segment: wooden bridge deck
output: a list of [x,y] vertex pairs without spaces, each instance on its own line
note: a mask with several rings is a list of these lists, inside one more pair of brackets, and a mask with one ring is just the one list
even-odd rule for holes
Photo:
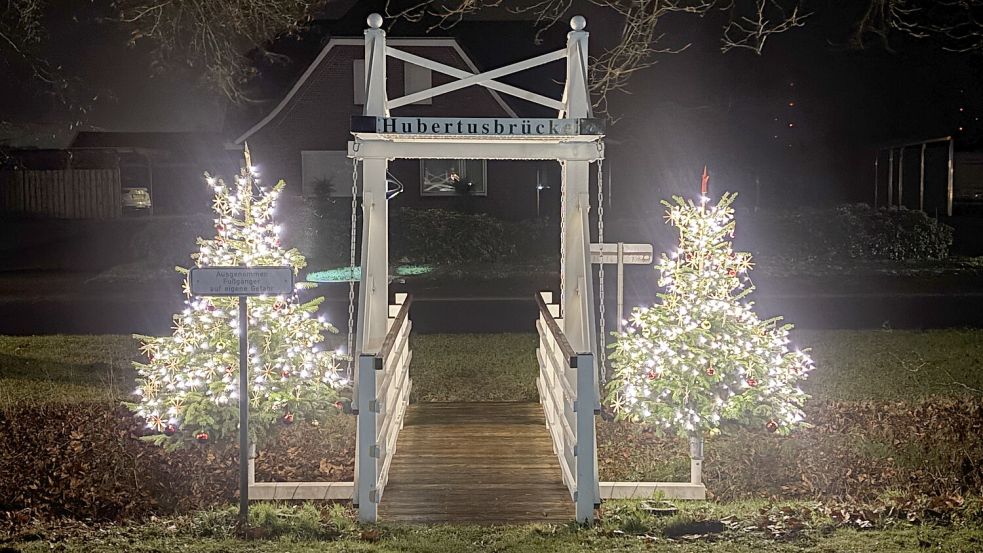
[[380,507],[380,520],[399,522],[472,522],[486,524],[513,522],[567,522],[574,519],[574,503],[562,482],[560,469],[545,422],[541,406],[537,403],[435,403],[409,405],[390,470],[389,478]]

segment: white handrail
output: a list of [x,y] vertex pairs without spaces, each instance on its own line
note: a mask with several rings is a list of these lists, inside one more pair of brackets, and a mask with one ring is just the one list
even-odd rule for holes
[[396,449],[399,432],[402,427],[412,385],[409,375],[409,367],[413,356],[408,343],[412,325],[408,313],[410,302],[407,294],[396,294],[395,314],[388,321],[388,331],[379,353],[362,353],[359,357],[357,380],[358,427],[356,488],[355,498],[359,509],[359,519],[364,522],[375,522],[378,517],[378,505],[381,501],[388,478],[389,468]]
[[552,294],[546,292],[536,297],[540,307],[537,325],[539,344],[537,351],[540,372],[537,384],[547,424],[559,462],[562,478],[576,506],[576,519],[581,522],[593,521],[593,511],[599,500],[597,483],[596,440],[594,423],[595,409],[595,375],[593,353],[575,353],[562,330],[562,320],[555,319],[548,304]]

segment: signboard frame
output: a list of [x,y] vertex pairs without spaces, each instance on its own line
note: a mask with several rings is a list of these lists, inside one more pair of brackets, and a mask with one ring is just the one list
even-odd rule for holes
[[604,120],[591,118],[516,118],[430,117],[391,117],[356,115],[351,117],[351,133],[366,133],[396,136],[422,136],[431,137],[442,136],[465,137],[540,137],[599,136],[605,133]]
[[[294,289],[294,272],[292,267],[286,266],[257,266],[253,267],[231,266],[220,266],[216,267],[200,267],[192,268],[189,272],[189,286],[193,296],[211,297],[279,295],[292,293]],[[246,277],[238,274],[226,275],[218,274],[224,271],[234,273],[250,272],[258,274],[252,276],[252,281],[247,284],[260,290],[248,290],[237,288],[233,288],[222,291],[211,288],[206,290],[198,288],[212,284],[208,279],[231,279],[245,280]],[[264,287],[262,279],[276,278],[277,280],[267,280]],[[229,284],[223,283],[224,286],[236,286],[236,283]],[[248,285],[244,282],[238,286]]]
[[617,329],[619,333],[623,331],[624,305],[624,264],[650,265],[654,260],[654,248],[652,244],[636,244],[620,242],[616,243],[590,243],[590,256],[592,264],[617,264]]
[[[294,272],[291,266],[218,266],[216,267],[196,267],[191,269],[188,276],[189,290],[194,297],[238,297],[239,363],[239,480],[240,489],[239,521],[243,528],[248,524],[249,485],[248,402],[249,393],[248,364],[248,297],[292,294],[294,290]],[[198,290],[207,284],[213,285],[208,290]],[[222,279],[221,284],[208,279]],[[225,290],[215,289],[221,286],[229,287]],[[249,275],[236,275],[239,273],[254,273]],[[220,274],[224,272],[234,274]]]

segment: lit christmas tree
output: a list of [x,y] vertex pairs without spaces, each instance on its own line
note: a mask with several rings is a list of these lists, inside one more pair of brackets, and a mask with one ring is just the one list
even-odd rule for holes
[[798,386],[813,366],[807,353],[790,349],[788,335],[791,325],[779,325],[780,318],[759,320],[747,298],[754,288],[747,275],[752,266],[750,253],[733,252],[731,241],[735,226],[732,205],[736,194],[724,194],[718,205],[709,205],[705,195],[698,204],[675,196],[674,203],[665,202],[668,222],[680,230],[679,249],[670,255],[663,254],[657,267],[660,272],[659,285],[665,289],[654,306],[634,309],[623,333],[616,336],[611,356],[616,372],[609,386],[610,399],[620,418],[647,422],[664,431],[690,438],[693,459],[702,459],[702,438],[717,433],[724,420],[764,426],[770,431],[785,434],[804,424],[802,406],[808,397]]
[[[165,337],[137,336],[149,361],[135,364],[138,374],[137,401],[129,407],[146,421],[147,427],[158,433],[147,438],[168,447],[215,441],[233,442],[237,436],[238,420],[239,321],[237,297],[191,298],[187,269],[177,268],[185,277],[186,308],[174,317],[173,335]],[[277,426],[303,419],[321,422],[335,410],[339,390],[347,385],[340,363],[341,353],[321,350],[322,331],[337,332],[334,327],[315,315],[322,297],[302,303],[294,296],[257,296],[248,301],[250,431],[252,443],[263,442]],[[278,237],[279,227],[272,219],[277,198],[286,184],[282,180],[271,188],[261,186],[257,172],[251,167],[247,149],[246,165],[232,187],[206,174],[207,183],[214,189],[215,238],[198,240],[199,252],[190,255],[196,266],[291,266],[296,274],[307,262],[296,249],[283,250]]]

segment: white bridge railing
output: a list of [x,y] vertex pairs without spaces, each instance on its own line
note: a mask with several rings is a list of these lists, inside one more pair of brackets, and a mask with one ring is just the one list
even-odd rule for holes
[[389,467],[394,454],[399,433],[403,425],[405,412],[409,400],[411,385],[409,371],[412,355],[409,345],[409,338],[412,324],[409,318],[410,298],[407,294],[396,294],[396,303],[389,307],[388,330],[379,353],[362,353],[358,359],[355,393],[358,418],[357,429],[357,459],[355,481],[355,501],[358,507],[360,520],[364,522],[376,522],[378,513],[378,507],[388,480]]
[[539,315],[537,326],[539,341],[537,352],[540,372],[537,384],[547,423],[559,462],[564,483],[567,487],[576,506],[576,519],[580,522],[593,520],[593,510],[599,502],[597,483],[595,425],[595,372],[593,354],[575,352],[563,332],[563,319],[558,319],[560,305],[551,305],[552,296],[551,292],[540,292],[537,296]]

